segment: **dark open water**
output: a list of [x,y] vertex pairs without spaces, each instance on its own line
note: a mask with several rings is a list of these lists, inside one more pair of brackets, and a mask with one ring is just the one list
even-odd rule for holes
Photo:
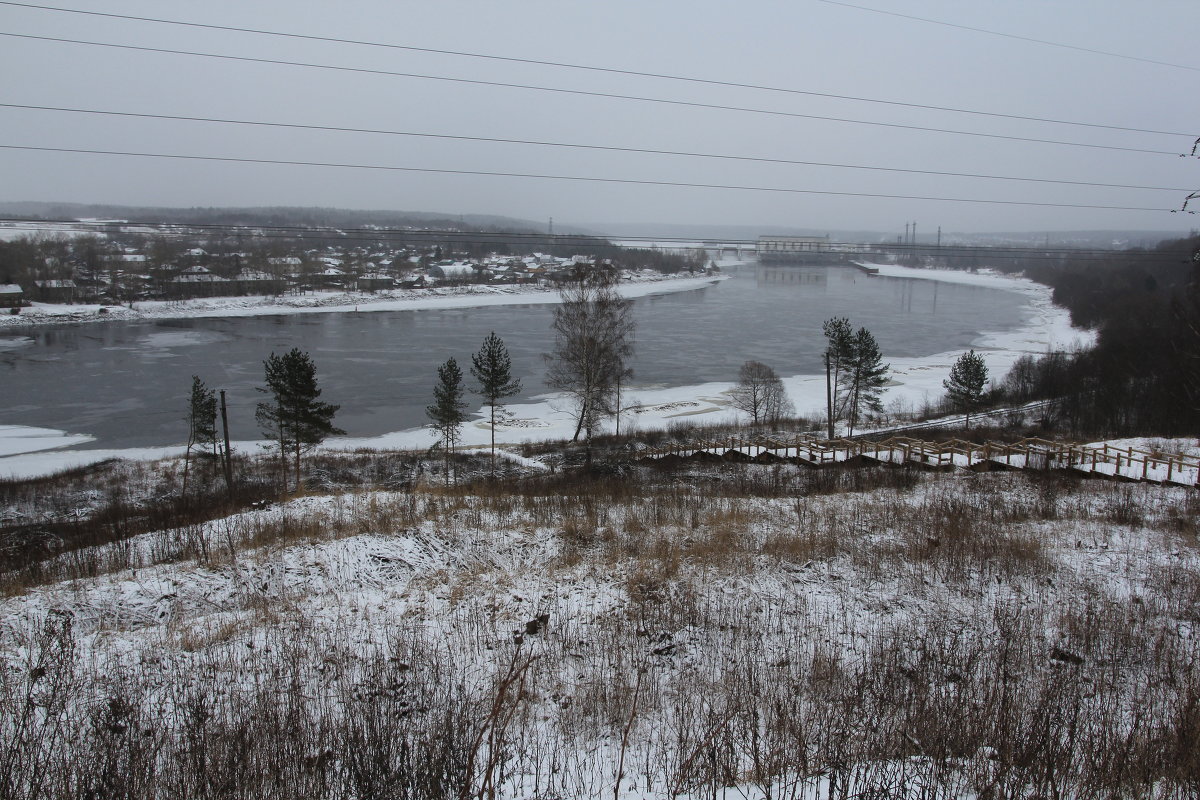
[[[253,416],[266,355],[298,347],[312,354],[326,401],[342,404],[335,422],[353,436],[367,436],[424,425],[437,366],[453,355],[466,374],[471,355],[492,329],[506,341],[528,398],[544,393],[542,354],[550,349],[550,304],[433,311],[381,312],[50,326],[6,330],[2,336],[29,336],[34,344],[0,351],[0,424],[38,426],[97,436],[89,447],[129,447],[180,444],[186,437],[184,418],[192,374],[228,394],[232,437],[239,439],[259,438]],[[737,369],[747,358],[766,362],[783,376],[819,372],[823,320],[840,315],[872,330],[887,358],[918,357],[969,346],[981,332],[1017,329],[1027,315],[1022,295],[1001,290],[917,280],[871,277],[851,268],[748,266],[732,271],[730,280],[696,291],[643,298],[634,302],[638,326],[634,386],[675,386],[736,379]]]

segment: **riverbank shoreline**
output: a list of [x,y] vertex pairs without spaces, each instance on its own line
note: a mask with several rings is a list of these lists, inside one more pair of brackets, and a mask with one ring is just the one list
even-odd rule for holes
[[[1024,278],[983,270],[976,272],[919,269],[874,264],[882,278],[927,280],[981,286],[1020,293],[1026,297],[1027,320],[1014,330],[981,333],[970,346],[984,357],[993,380],[999,381],[1020,356],[1090,345],[1095,335],[1071,326],[1068,311],[1053,305],[1050,288]],[[631,386],[622,397],[621,431],[660,429],[682,423],[717,424],[736,423],[742,416],[728,404],[732,380],[670,387]],[[146,447],[122,449],[76,449],[87,443],[77,434],[61,432],[61,444],[54,445],[53,432],[40,432],[37,451],[17,452],[1,448],[0,479],[34,477],[113,458],[149,460],[182,456],[182,446]],[[961,348],[921,357],[891,359],[892,379],[883,396],[884,407],[895,413],[915,410],[945,394],[941,384],[951,365],[965,350]],[[512,446],[526,442],[569,439],[575,429],[566,398],[546,393],[526,402],[509,405],[496,429],[497,445]],[[340,437],[328,440],[321,448],[329,451],[426,449],[434,442],[428,428],[417,427],[372,436]],[[824,416],[824,375],[802,374],[782,378],[799,415],[819,420]],[[463,447],[487,446],[491,436],[485,408],[480,407],[463,427]],[[712,283],[713,277],[625,285],[625,290],[643,290],[645,295],[666,291],[683,291],[690,280],[698,287]],[[239,441],[233,447],[242,452],[263,452],[264,441]],[[543,302],[553,302],[554,293],[547,293]],[[869,327],[871,320],[855,320]],[[609,420],[605,431],[613,430]]]
[[[557,288],[541,285],[467,285],[373,292],[316,291],[298,295],[271,296],[265,295],[201,298],[178,301],[138,301],[132,307],[90,304],[58,304],[36,303],[17,314],[0,315],[0,330],[17,330],[38,325],[193,319],[236,318],[301,314],[358,313],[455,309],[502,305],[550,304],[559,302],[560,296]],[[679,276],[639,273],[617,285],[617,291],[624,297],[633,299],[653,294],[692,290],[725,279],[723,275]]]

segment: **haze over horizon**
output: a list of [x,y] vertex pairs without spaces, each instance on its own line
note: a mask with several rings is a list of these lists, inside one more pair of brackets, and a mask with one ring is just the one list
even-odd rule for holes
[[614,229],[632,222],[896,230],[917,219],[922,231],[1189,230],[1195,217],[1174,212],[1200,184],[1200,163],[1186,156],[1200,132],[1191,98],[1200,68],[1191,34],[1200,26],[1200,6],[1173,2],[952,3],[941,0],[740,4],[737,15],[720,3],[604,4],[355,4],[214,2],[184,9],[138,0],[74,1],[53,8],[0,2],[1,64],[12,80],[1,96],[0,167],[6,177],[0,200],[163,206],[303,206],[423,210],[492,215]]

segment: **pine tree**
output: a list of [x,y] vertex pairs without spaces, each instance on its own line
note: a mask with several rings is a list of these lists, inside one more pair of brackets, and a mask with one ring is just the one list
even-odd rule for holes
[[981,405],[985,386],[988,380],[988,371],[983,359],[972,350],[959,357],[951,368],[949,378],[943,381],[943,385],[947,390],[951,402],[955,407],[965,411],[966,417],[965,426],[969,428],[971,412]]
[[854,339],[849,321],[845,318],[832,318],[823,322],[823,332],[827,340],[827,347],[823,354],[826,376],[827,402],[827,434],[830,439],[834,438],[836,421],[840,418],[843,402],[841,396],[841,388],[845,380],[843,374],[852,355]]
[[259,402],[256,411],[256,419],[262,427],[263,434],[276,442],[279,450],[284,491],[287,487],[287,454],[293,453],[297,490],[301,484],[301,453],[320,443],[328,436],[345,433],[331,423],[339,406],[319,401],[321,391],[317,385],[315,366],[308,354],[294,348],[282,356],[271,355],[264,363],[266,387],[259,387],[258,391],[271,395],[270,402]]
[[847,386],[847,417],[851,434],[859,421],[868,411],[878,413],[882,410],[881,397],[883,388],[886,383],[890,364],[883,364],[880,349],[872,334],[866,328],[860,328],[851,341],[849,356],[844,373]]
[[491,476],[495,477],[495,429],[497,408],[501,406],[500,400],[518,394],[521,389],[520,379],[514,380],[511,375],[511,360],[505,344],[493,331],[484,340],[479,351],[472,356],[471,374],[479,384],[474,391],[483,396],[490,410],[491,452]]
[[206,387],[199,377],[194,375],[190,394],[188,419],[189,431],[185,452],[185,466],[183,478],[183,492],[186,497],[192,448],[199,448],[205,453],[209,447],[213,450],[212,455],[217,455],[215,450],[217,440],[216,421],[217,407],[215,391]]
[[430,426],[438,437],[444,454],[444,469],[448,481],[450,464],[450,452],[460,439],[460,430],[465,418],[466,405],[463,401],[465,390],[463,382],[463,375],[454,358],[450,358],[437,369],[438,381],[434,389],[434,403],[426,408],[427,416],[432,420]]

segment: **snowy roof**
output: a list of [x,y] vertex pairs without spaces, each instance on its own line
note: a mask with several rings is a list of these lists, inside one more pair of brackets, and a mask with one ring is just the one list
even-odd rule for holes
[[472,265],[463,263],[453,263],[434,266],[430,270],[431,274],[441,277],[470,277],[475,275],[475,270]]
[[273,264],[278,264],[296,266],[300,265],[302,263],[300,258],[296,257],[273,257],[267,259],[268,263]]
[[209,269],[200,265],[195,265],[185,269],[181,273],[181,275],[191,275],[195,276],[202,275],[207,275],[211,273]]
[[236,275],[234,279],[240,281],[265,281],[274,280],[273,276],[265,272],[249,269],[243,269]]
[[22,288],[16,284],[0,284],[0,295],[5,295],[22,294],[23,292]]
[[183,274],[173,279],[172,283],[205,283],[228,282],[228,279],[209,273],[210,274]]
[[76,286],[75,281],[67,279],[69,280],[41,280],[35,281],[35,285],[40,288],[46,289],[53,288],[74,289]]

